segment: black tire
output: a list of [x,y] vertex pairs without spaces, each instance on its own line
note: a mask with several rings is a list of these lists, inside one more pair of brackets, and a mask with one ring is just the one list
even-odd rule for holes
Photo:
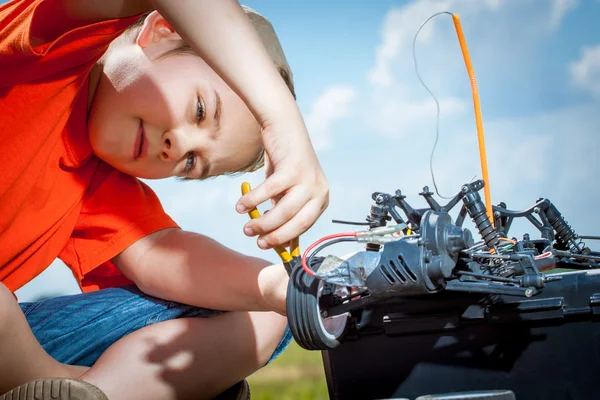
[[340,345],[348,326],[348,314],[337,316],[324,321],[321,315],[319,305],[319,298],[325,284],[322,280],[313,277],[305,272],[300,265],[291,272],[287,293],[287,299],[286,308],[290,329],[297,343],[303,348],[309,350],[326,350],[335,348]]

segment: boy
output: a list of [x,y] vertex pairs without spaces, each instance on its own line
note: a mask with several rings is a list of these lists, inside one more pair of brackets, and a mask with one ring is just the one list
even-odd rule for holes
[[[265,20],[248,10],[253,26],[236,1],[120,0],[87,1],[71,0],[15,0],[0,6],[0,94],[3,175],[0,186],[0,394],[37,379],[37,383],[20,387],[42,393],[43,377],[74,378],[79,380],[53,381],[58,392],[71,385],[71,398],[150,399],[211,398],[263,366],[290,343],[285,316],[287,277],[284,267],[239,254],[199,234],[182,231],[163,211],[154,193],[137,178],[157,179],[172,176],[195,180],[259,167],[263,147],[268,164],[266,181],[238,201],[237,212],[244,212],[269,199],[278,202],[268,214],[245,225],[245,234],[258,237],[259,247],[267,248],[282,244],[308,229],[327,205],[327,186],[292,94],[291,75],[275,37]],[[46,268],[58,255],[72,270],[85,294],[17,305],[12,293]]]

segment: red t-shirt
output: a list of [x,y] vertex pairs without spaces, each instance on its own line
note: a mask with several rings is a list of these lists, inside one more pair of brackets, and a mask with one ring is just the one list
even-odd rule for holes
[[[92,67],[115,38],[139,17],[125,18],[78,26],[57,11],[56,0],[17,0],[0,6],[0,280],[13,292],[38,275],[58,257],[69,266],[83,291],[92,291],[104,287],[115,286],[130,282],[108,261],[143,236],[161,229],[178,226],[164,211],[156,195],[146,184],[113,168],[93,155],[87,132],[88,75]],[[31,32],[47,32],[48,25],[74,27],[53,41],[39,45],[32,44],[30,37]]]

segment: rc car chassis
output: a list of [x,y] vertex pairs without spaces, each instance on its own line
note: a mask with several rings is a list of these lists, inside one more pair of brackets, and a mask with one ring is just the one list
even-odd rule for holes
[[[600,267],[600,253],[592,251],[582,239],[599,239],[594,236],[578,236],[552,202],[545,198],[538,199],[532,207],[522,211],[511,211],[503,202],[493,207],[493,225],[479,193],[485,181],[477,180],[463,185],[458,193],[445,205],[440,205],[426,186],[420,194],[430,207],[417,209],[411,207],[399,189],[393,195],[379,192],[371,194],[374,202],[366,219],[367,230],[355,233],[344,239],[367,243],[364,250],[344,259],[331,255],[324,257],[316,256],[323,248],[341,239],[332,240],[306,256],[304,265],[296,265],[291,272],[288,290],[287,313],[292,334],[299,345],[308,350],[327,350],[339,346],[347,335],[355,337],[363,319],[368,317],[362,312],[377,303],[398,300],[411,296],[420,296],[448,291],[517,296],[529,298],[539,295],[547,284],[563,279],[558,275],[546,275],[544,271],[556,268],[581,269],[595,269]],[[528,233],[519,239],[509,237],[509,230],[515,218],[526,218],[539,232],[535,239]],[[470,230],[462,226],[467,216],[472,219],[480,239],[476,243]],[[449,212],[461,204],[456,221],[452,220]]]

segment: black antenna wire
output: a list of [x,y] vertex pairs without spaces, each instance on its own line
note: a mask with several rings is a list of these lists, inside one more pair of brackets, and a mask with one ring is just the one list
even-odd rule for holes
[[436,105],[436,133],[435,140],[430,157],[430,167],[431,175],[434,187],[436,192],[439,197],[446,199],[450,199],[453,197],[448,197],[442,196],[439,192],[435,179],[433,168],[433,158],[439,139],[439,128],[440,110],[440,106],[438,101],[436,97],[422,79],[419,73],[417,60],[416,55],[416,40],[420,32],[425,25],[432,19],[438,16],[445,14],[450,15],[452,18],[452,13],[447,11],[443,11],[434,14],[430,16],[427,20],[423,22],[415,34],[413,41],[413,58],[415,67],[415,71],[418,78],[423,87],[426,89],[434,100]]

